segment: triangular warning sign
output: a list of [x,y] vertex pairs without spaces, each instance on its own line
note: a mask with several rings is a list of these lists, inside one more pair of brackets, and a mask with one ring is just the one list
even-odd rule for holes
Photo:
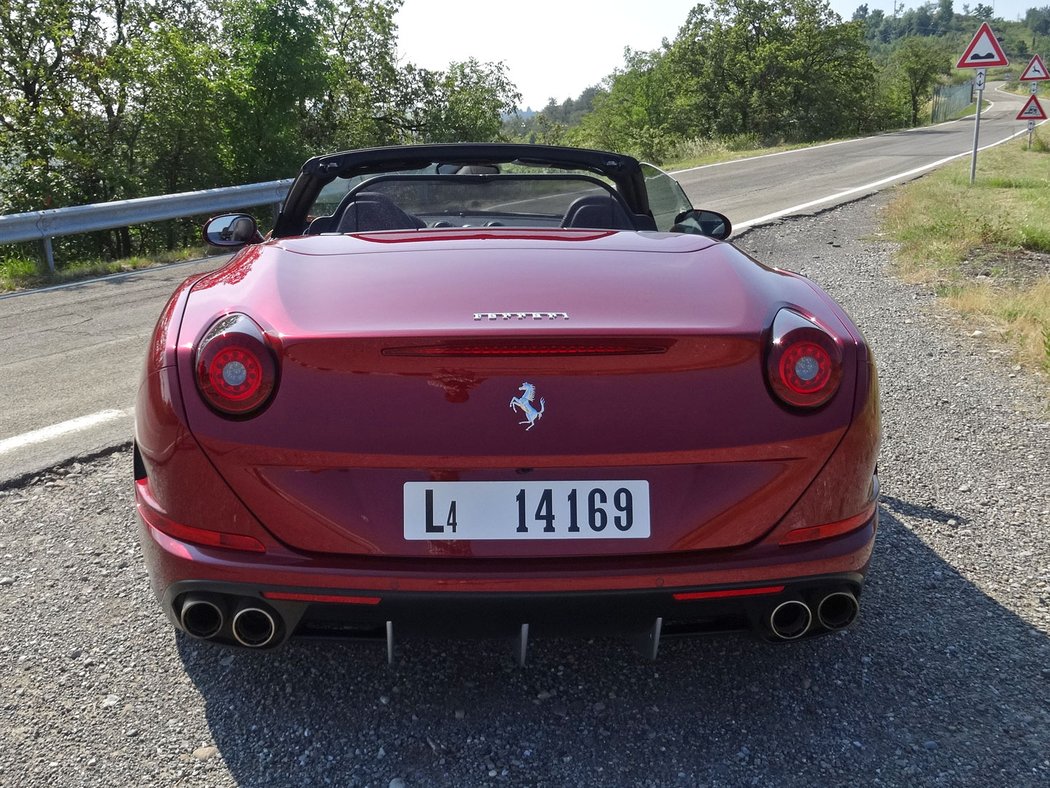
[[1050,74],[1048,74],[1046,67],[1038,54],[1035,54],[1020,77],[1018,81],[1037,81],[1050,79]]
[[1000,66],[1005,66],[1010,63],[987,22],[983,22],[973,39],[968,46],[956,66],[958,68],[980,68]]
[[1048,116],[1035,95],[1031,95],[1026,103],[1017,116],[1015,120],[1047,120]]

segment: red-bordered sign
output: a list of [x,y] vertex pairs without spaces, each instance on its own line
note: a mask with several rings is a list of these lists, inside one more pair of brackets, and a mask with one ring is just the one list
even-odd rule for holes
[[958,68],[980,68],[1005,66],[1010,63],[987,22],[983,22],[962,56],[956,66]]
[[1047,120],[1048,116],[1042,107],[1036,95],[1031,95],[1026,103],[1018,114],[1015,120]]
[[1048,74],[1046,67],[1038,54],[1034,55],[1019,79],[1019,81],[1037,81],[1050,79],[1050,74]]

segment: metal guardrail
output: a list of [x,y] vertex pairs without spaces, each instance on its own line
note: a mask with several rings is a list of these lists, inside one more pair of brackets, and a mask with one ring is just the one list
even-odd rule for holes
[[55,272],[52,238],[191,216],[271,204],[277,208],[283,200],[293,179],[173,194],[15,214],[0,215],[0,244],[41,241],[45,258],[51,273]]

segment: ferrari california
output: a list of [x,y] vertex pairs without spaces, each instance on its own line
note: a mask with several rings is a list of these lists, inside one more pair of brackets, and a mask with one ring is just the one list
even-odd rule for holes
[[620,154],[537,145],[457,144],[378,148],[319,156],[304,163],[265,239],[248,214],[215,216],[203,228],[208,242],[235,252],[221,269],[185,280],[167,302],[151,339],[136,407],[134,471],[141,540],[154,591],[172,624],[196,639],[263,650],[297,637],[378,639],[392,660],[399,637],[416,634],[508,637],[522,663],[532,636],[620,632],[654,658],[662,638],[743,629],[772,641],[792,641],[849,627],[855,620],[877,528],[879,413],[875,363],[859,330],[826,292],[798,273],[757,262],[729,243],[730,221],[715,211],[694,208],[678,183],[661,170]]

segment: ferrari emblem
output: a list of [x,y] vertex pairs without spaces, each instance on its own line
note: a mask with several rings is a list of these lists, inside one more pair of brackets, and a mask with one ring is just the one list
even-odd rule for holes
[[535,385],[524,381],[518,390],[524,393],[520,396],[512,398],[509,405],[512,410],[517,408],[526,419],[518,424],[527,425],[526,431],[530,430],[543,415],[545,408],[545,400],[541,397],[539,401],[539,410],[533,404],[536,394]]

